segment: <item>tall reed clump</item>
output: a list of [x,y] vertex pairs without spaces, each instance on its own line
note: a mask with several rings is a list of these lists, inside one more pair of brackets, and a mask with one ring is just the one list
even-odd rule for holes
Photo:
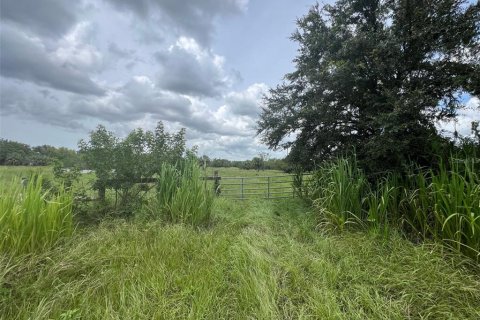
[[52,195],[42,190],[42,176],[32,176],[28,184],[25,188],[17,179],[13,179],[10,184],[3,185],[0,190],[0,251],[15,254],[20,254],[32,252],[50,247],[57,243],[61,238],[72,234],[73,230],[72,203],[73,198],[71,192],[66,191],[60,187],[57,194]]
[[450,247],[480,262],[480,175],[476,172],[474,159],[450,159],[452,169],[442,166],[437,170],[420,170],[402,178],[397,173],[391,173],[374,183],[369,182],[361,170],[357,168],[355,160],[341,158],[325,164],[315,172],[308,186],[313,205],[324,223],[342,228],[347,224],[354,223],[387,231],[392,226],[399,228],[408,235],[423,239],[432,239],[445,243]]
[[343,228],[347,224],[361,222],[363,217],[362,203],[367,181],[365,176],[361,170],[356,166],[356,162],[341,158],[338,160],[326,163],[315,172],[311,180],[310,188],[312,189],[310,193],[313,199],[313,206],[321,215],[324,219],[324,221],[337,227]]
[[162,165],[157,184],[157,211],[161,213],[168,221],[175,223],[183,223],[197,226],[208,223],[210,219],[214,197],[213,192],[207,188],[204,182],[201,178],[202,176],[200,168],[194,159],[188,159],[178,168],[170,164],[164,164]]
[[415,231],[425,238],[433,238],[444,242],[451,247],[478,261],[480,260],[480,177],[474,166],[474,159],[451,159],[451,170],[442,165],[436,173],[431,170],[417,174],[411,177],[411,183],[414,187],[410,192],[409,207],[405,214],[406,219]]

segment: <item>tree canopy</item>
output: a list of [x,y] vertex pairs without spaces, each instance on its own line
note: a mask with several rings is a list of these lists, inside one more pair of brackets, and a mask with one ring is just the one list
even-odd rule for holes
[[436,121],[454,118],[461,103],[461,94],[467,92],[473,95],[480,95],[480,3],[473,4],[462,0],[341,0],[332,5],[314,5],[306,15],[297,21],[298,28],[291,38],[299,44],[298,54],[294,61],[296,70],[285,75],[284,82],[271,90],[264,99],[264,107],[258,123],[258,131],[264,142],[272,148],[290,148],[289,160],[305,166],[354,150],[360,163],[367,171],[374,172],[396,169],[411,161],[426,165],[431,164],[448,143],[438,135]]

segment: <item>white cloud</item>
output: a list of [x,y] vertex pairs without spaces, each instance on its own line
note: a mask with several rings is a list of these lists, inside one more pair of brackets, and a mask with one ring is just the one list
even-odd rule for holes
[[54,55],[62,65],[68,65],[68,66],[78,70],[92,71],[97,72],[102,68],[103,62],[103,55],[96,47],[89,43],[94,36],[95,30],[91,23],[85,21],[78,24],[67,34],[59,41],[58,48],[55,50]]
[[244,115],[256,118],[261,111],[261,104],[263,95],[267,93],[268,87],[265,83],[254,83],[248,87],[245,91],[239,92],[233,92],[228,94],[225,99],[229,111],[235,114]]
[[158,77],[159,85],[168,90],[184,94],[204,96],[218,96],[233,83],[234,79],[233,75],[229,74],[224,68],[225,59],[218,55],[214,54],[211,50],[203,48],[192,38],[180,37],[175,44],[171,46],[166,50],[155,53],[156,60],[160,63],[160,69]]

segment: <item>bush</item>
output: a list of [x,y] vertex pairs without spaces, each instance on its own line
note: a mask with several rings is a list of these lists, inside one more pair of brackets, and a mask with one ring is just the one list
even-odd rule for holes
[[47,192],[42,191],[42,176],[32,176],[28,184],[25,188],[16,178],[10,184],[4,185],[1,189],[0,204],[0,251],[9,252],[14,254],[27,253],[53,246],[62,237],[71,235],[73,231],[72,202],[72,193],[60,188],[57,194],[51,195]]

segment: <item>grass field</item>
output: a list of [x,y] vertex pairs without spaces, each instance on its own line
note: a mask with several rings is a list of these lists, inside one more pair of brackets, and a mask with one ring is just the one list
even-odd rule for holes
[[40,167],[18,166],[0,166],[0,183],[7,183],[14,178],[30,177],[32,175],[37,174],[41,174],[45,176],[52,177],[53,173],[51,167]]
[[[128,220],[107,218],[98,225],[77,228],[72,237],[66,237],[55,246],[33,254],[20,255],[0,254],[0,319],[379,319],[480,319],[480,272],[464,256],[448,253],[442,245],[429,243],[418,245],[412,243],[393,231],[387,236],[372,231],[348,231],[337,233],[323,229],[319,224],[318,215],[298,199],[234,201],[225,197],[215,198],[210,222],[202,227],[168,223],[139,215]],[[233,168],[220,168],[219,176],[261,177],[282,174],[274,171],[246,171]],[[4,176],[25,175],[25,168],[1,168]],[[82,183],[91,180],[91,175],[86,175]]]

